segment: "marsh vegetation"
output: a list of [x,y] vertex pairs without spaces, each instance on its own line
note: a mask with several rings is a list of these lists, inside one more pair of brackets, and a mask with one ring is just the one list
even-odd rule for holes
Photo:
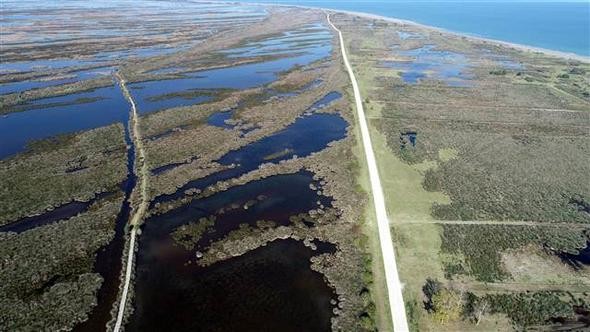
[[[139,24],[133,17],[117,17],[88,44],[81,38],[66,42],[48,38],[43,48],[33,41],[44,34],[42,30],[23,32],[31,44],[19,50],[10,45],[1,57],[9,64],[0,84],[3,116],[0,125],[13,130],[5,132],[12,140],[3,152],[2,169],[2,223],[20,232],[0,232],[7,262],[2,265],[4,304],[2,329],[94,330],[113,326],[112,318],[118,302],[121,268],[125,263],[126,223],[141,201],[134,188],[139,165],[145,162],[148,167],[149,199],[153,201],[142,226],[136,268],[125,317],[126,329],[133,330],[184,321],[178,328],[200,325],[229,329],[241,326],[326,330],[373,330],[376,317],[367,243],[362,230],[362,210],[355,208],[367,200],[356,183],[354,120],[348,104],[346,79],[323,13],[309,10],[265,8],[258,6],[191,4],[189,12],[181,14],[177,7],[168,2],[147,4],[142,10],[154,14]],[[125,77],[140,114],[139,124],[147,158],[137,163],[134,136],[129,127],[129,105],[112,76],[114,71]],[[104,13],[129,9],[123,4],[71,8],[71,20],[99,20]],[[139,43],[135,32],[149,26],[157,26],[149,40]],[[177,289],[179,279],[192,283],[197,278],[201,288]],[[52,29],[68,34],[71,25],[46,22]],[[230,320],[218,306],[240,308]],[[186,310],[171,310],[170,301],[184,301]],[[252,307],[266,307],[269,315],[253,315]],[[42,251],[32,251],[34,238],[44,241]],[[26,14],[36,18],[42,13],[22,5]],[[59,15],[49,3],[46,17]],[[219,287],[235,289],[220,298]],[[158,276],[158,286],[151,285],[153,276]],[[110,35],[115,28],[121,30],[117,37]],[[17,23],[11,30],[23,30]],[[175,269],[159,268],[173,264]],[[193,316],[195,309],[203,316]]]
[[[389,329],[381,262],[366,188],[367,181],[347,76],[343,69],[338,42],[320,10],[249,5],[144,1],[135,6],[128,3],[72,3],[65,13],[50,2],[37,9],[27,1],[6,12],[7,39],[0,55],[3,65],[0,77],[0,179],[0,330],[111,330],[118,302],[127,241],[128,222],[143,198],[134,190],[141,165],[146,163],[149,209],[140,227],[133,281],[123,323],[127,330],[204,328],[224,330],[253,329],[373,331]],[[333,20],[341,28],[360,83],[386,193],[409,318],[414,329],[470,330],[587,327],[589,269],[579,257],[587,252],[590,220],[589,115],[588,64],[532,53],[410,25],[334,13]],[[139,113],[139,137],[129,128],[130,106],[112,73],[124,76]],[[137,142],[145,148],[145,159],[134,149]],[[22,24],[29,19],[40,23],[33,28]]]

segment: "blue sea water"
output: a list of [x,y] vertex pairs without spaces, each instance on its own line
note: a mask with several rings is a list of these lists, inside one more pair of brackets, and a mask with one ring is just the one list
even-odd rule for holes
[[466,34],[576,54],[590,56],[590,2],[548,2],[470,1],[435,2],[417,1],[411,2],[399,1],[319,1],[275,0],[246,0],[245,2],[261,2],[300,5],[369,13],[389,17],[409,20],[428,25]]

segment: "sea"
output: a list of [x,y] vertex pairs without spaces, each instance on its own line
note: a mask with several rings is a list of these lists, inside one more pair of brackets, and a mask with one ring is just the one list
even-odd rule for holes
[[339,1],[247,0],[242,2],[274,3],[326,8],[367,13],[407,20],[464,34],[492,39],[585,56],[590,56],[590,1],[564,2],[498,1],[394,1],[355,1],[345,0]]

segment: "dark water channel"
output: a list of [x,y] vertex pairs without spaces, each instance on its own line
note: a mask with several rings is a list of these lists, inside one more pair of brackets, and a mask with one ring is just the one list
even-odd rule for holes
[[34,228],[52,224],[59,221],[71,218],[86,211],[95,202],[113,193],[103,193],[98,195],[93,199],[86,202],[75,201],[62,205],[44,213],[36,216],[25,217],[14,222],[1,226],[0,227],[0,232],[10,232],[21,233]]
[[124,193],[124,200],[115,222],[115,234],[113,240],[98,251],[95,261],[94,268],[94,272],[99,274],[103,277],[103,282],[97,294],[97,306],[93,308],[87,320],[77,325],[74,329],[75,332],[86,331],[104,331],[106,325],[111,319],[111,310],[117,298],[120,281],[120,274],[122,270],[122,259],[125,241],[125,230],[131,214],[131,207],[129,201],[132,192],[137,183],[137,178],[134,171],[135,159],[135,146],[131,137],[129,129],[129,112],[121,112],[125,115],[124,119],[125,131],[125,142],[128,147],[127,152],[127,178],[124,182],[121,187]]
[[197,157],[193,157],[188,160],[183,162],[169,164],[152,169],[151,172],[154,175],[158,175],[166,172],[167,171],[182,165],[188,164],[192,162],[197,159],[199,159]]
[[[300,172],[295,174],[273,176],[230,189],[201,200],[196,200],[187,205],[162,215],[153,217],[146,221],[140,240],[140,250],[137,257],[135,312],[126,330],[133,331],[329,331],[332,314],[331,300],[336,298],[334,292],[325,282],[322,275],[310,269],[309,259],[315,255],[336,250],[332,244],[323,243],[316,252],[294,240],[278,240],[240,256],[216,263],[208,267],[199,267],[195,262],[195,250],[210,241],[221,238],[244,223],[253,224],[258,220],[272,220],[279,224],[287,224],[290,216],[317,207],[317,200],[329,203],[325,197],[320,197],[308,187],[313,181],[313,173]],[[196,222],[200,217],[213,215],[222,208],[232,207],[215,220],[213,228],[191,251],[173,241],[169,233],[190,222]],[[243,204],[253,201],[258,202],[244,209]]]
[[[216,215],[215,229],[206,233],[196,246],[201,249],[222,238],[229,232],[238,228],[240,224],[256,225],[256,221],[263,220],[270,220],[279,225],[288,225],[290,216],[308,211],[315,208],[320,204],[326,207],[331,206],[331,200],[324,196],[320,196],[314,191],[309,188],[310,184],[319,185],[313,181],[313,173],[302,171],[294,174],[284,175],[277,175],[236,187],[204,199],[194,200],[190,203],[167,213],[150,219],[149,227],[155,232],[161,234],[166,234],[180,226],[191,222],[195,222],[200,218]],[[218,213],[223,208],[225,213]]]
[[[238,104],[238,107],[224,110],[211,114],[207,119],[207,124],[217,127],[227,129],[233,129],[236,125],[229,123],[236,111],[240,107]],[[298,90],[286,92],[278,92],[268,88],[266,91],[276,98],[287,97],[293,97],[318,86],[323,82],[319,79],[311,82],[305,85]],[[334,91],[332,91],[313,104],[306,112],[307,113],[319,110],[327,106],[332,102],[342,97],[341,93]]]
[[263,163],[274,163],[294,157],[305,157],[326,147],[330,142],[343,139],[346,134],[347,122],[337,114],[314,113],[308,116],[298,118],[295,123],[276,133],[237,150],[228,153],[217,161],[223,165],[235,165],[236,167],[216,173],[207,177],[191,181],[179,189],[176,193],[168,195],[161,195],[154,200],[152,205],[183,197],[186,190],[195,188],[204,189],[210,185],[236,177],[256,169]]
[[557,255],[564,262],[577,269],[581,269],[585,266],[590,266],[590,241],[588,241],[586,247],[579,250],[578,254],[573,254],[564,252]]

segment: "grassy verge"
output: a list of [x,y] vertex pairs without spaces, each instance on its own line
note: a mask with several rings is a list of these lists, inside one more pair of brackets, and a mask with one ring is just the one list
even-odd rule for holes
[[[357,139],[353,149],[355,155],[359,162],[358,179],[359,189],[367,193],[369,197],[364,213],[364,233],[366,234],[368,241],[367,245],[372,258],[371,263],[373,277],[372,292],[376,307],[376,317],[375,322],[379,331],[393,331],[393,327],[391,319],[389,303],[387,296],[387,290],[382,256],[376,219],[370,187],[368,170],[363,145],[360,139],[360,130],[358,125],[354,125],[354,132]],[[358,121],[355,110],[355,119]]]

